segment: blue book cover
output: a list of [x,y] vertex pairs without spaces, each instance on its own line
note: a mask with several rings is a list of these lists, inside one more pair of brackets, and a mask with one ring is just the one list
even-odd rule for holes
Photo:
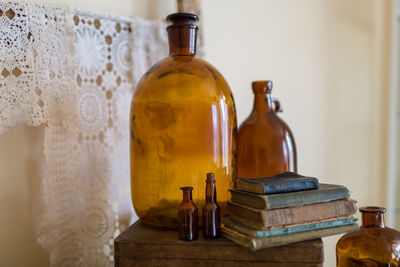
[[260,194],[275,194],[293,192],[305,190],[317,189],[319,185],[317,178],[303,176],[293,172],[286,172],[274,176],[262,178],[239,178],[237,183],[238,189],[249,192]]
[[320,222],[313,223],[296,226],[267,230],[259,230],[253,229],[238,222],[228,217],[223,217],[222,219],[223,223],[241,233],[248,235],[252,237],[261,238],[283,235],[315,230],[322,229],[337,227],[355,224],[357,220],[356,218],[348,218],[336,220]]

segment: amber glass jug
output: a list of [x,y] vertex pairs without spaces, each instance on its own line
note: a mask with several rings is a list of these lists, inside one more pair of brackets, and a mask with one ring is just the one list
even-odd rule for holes
[[337,266],[344,267],[355,267],[362,266],[367,267],[400,266],[400,232],[385,226],[384,221],[384,215],[385,209],[378,207],[363,207],[359,209],[362,214],[362,224],[359,230],[344,235],[338,242],[336,248]]
[[255,178],[267,177],[289,171],[293,172],[297,172],[296,146],[292,132],[286,123],[278,117],[277,113],[281,111],[279,100],[271,98],[272,81],[253,81],[252,88],[255,95],[253,109],[250,115],[241,125],[238,132],[238,177]]
[[131,189],[133,205],[138,216],[146,223],[157,226],[177,228],[177,209],[181,201],[180,186],[193,186],[193,200],[201,208],[204,204],[205,187],[204,176],[211,171],[218,177],[216,184],[219,190],[219,198],[222,211],[226,210],[226,202],[230,197],[228,190],[235,177],[236,167],[236,148],[237,126],[234,101],[230,88],[221,74],[211,65],[205,61],[196,57],[196,37],[197,27],[194,23],[199,19],[196,15],[184,13],[168,15],[167,20],[170,24],[167,28],[169,41],[170,54],[147,71],[139,82],[131,103],[130,125],[131,133]]

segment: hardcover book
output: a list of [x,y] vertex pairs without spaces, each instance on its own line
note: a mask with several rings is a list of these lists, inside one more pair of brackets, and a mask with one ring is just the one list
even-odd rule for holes
[[239,190],[261,194],[272,194],[292,192],[306,190],[317,189],[319,184],[317,178],[311,177],[306,177],[293,172],[286,172],[281,174],[269,177],[263,178],[240,178],[237,182],[237,186]]
[[257,194],[235,189],[230,190],[232,196],[230,201],[240,204],[259,209],[272,209],[296,206],[330,201],[332,200],[349,198],[350,194],[347,188],[341,185],[325,184],[320,183],[318,189],[286,193],[266,195]]
[[273,236],[290,234],[307,231],[321,229],[336,227],[341,226],[350,225],[356,223],[357,219],[352,217],[337,220],[337,219],[326,221],[319,222],[314,222],[306,224],[292,226],[268,230],[257,230],[242,224],[228,217],[223,217],[222,220],[223,224],[243,234],[256,238],[269,237]]
[[295,233],[287,235],[282,235],[260,238],[255,238],[241,233],[226,225],[223,225],[221,229],[224,237],[233,241],[241,246],[247,247],[254,251],[259,249],[279,246],[313,239],[318,238],[344,233],[357,229],[358,226],[355,222],[354,224],[322,229],[308,231]]
[[281,227],[294,224],[299,224],[336,218],[345,217],[355,214],[357,209],[355,200],[347,199],[342,200],[335,200],[324,203],[318,203],[301,206],[290,207],[286,208],[267,210],[256,209],[232,202],[228,202],[228,214],[235,220],[247,226],[260,230],[266,230],[272,227]]

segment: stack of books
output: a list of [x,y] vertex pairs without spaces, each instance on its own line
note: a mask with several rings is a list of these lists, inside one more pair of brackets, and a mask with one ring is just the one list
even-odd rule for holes
[[237,188],[230,190],[232,197],[228,205],[228,217],[222,217],[222,232],[225,237],[243,246],[248,247],[253,250],[283,245],[343,233],[357,229],[357,219],[353,217],[357,210],[356,201],[351,199],[348,189],[342,185],[324,184],[319,184],[318,179],[299,175],[290,171],[276,176],[258,179],[240,178],[237,183]]

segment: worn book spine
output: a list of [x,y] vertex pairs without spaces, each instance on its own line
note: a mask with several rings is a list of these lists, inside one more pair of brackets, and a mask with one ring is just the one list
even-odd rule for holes
[[251,207],[261,209],[268,209],[268,202],[264,195],[253,194],[234,189],[230,189],[231,195],[231,200],[232,202],[250,206]]
[[[238,222],[248,227],[259,231],[263,231],[277,229],[283,228],[290,227],[305,225],[310,223],[312,222],[299,223],[287,225],[276,225],[268,227],[265,227],[261,225],[255,223],[245,219],[240,218],[233,216],[228,216],[231,218],[237,222]],[[353,216],[340,216],[342,217],[337,217],[333,219],[339,220],[351,218]],[[331,218],[327,218],[329,219],[317,220],[319,221],[314,221],[314,223],[321,222],[325,222],[334,220]]]
[[287,193],[264,195],[246,192],[235,189],[230,190],[232,195],[232,201],[236,203],[243,204],[252,207],[260,209],[272,209],[296,206],[329,201],[332,200],[349,198],[350,194],[347,188],[343,186],[326,184],[320,184],[318,189],[313,190],[309,190]]
[[264,238],[254,238],[243,234],[227,226],[222,227],[223,236],[242,246],[247,247],[254,251],[259,249],[279,246],[318,238],[349,232],[354,230],[358,228],[358,224],[352,224],[348,225],[330,228],[295,233],[288,235],[282,235]]
[[249,207],[231,202],[228,202],[228,211],[229,215],[235,218],[241,218],[240,222],[242,223],[247,221],[252,223],[260,228],[269,228],[273,226],[280,226],[304,223],[309,222],[325,220],[330,218],[334,218],[346,216],[349,216],[355,213],[357,209],[355,201],[350,199],[345,199],[341,200],[336,200],[328,202],[279,209],[267,210],[254,209]]
[[336,187],[329,190],[320,190],[302,191],[290,194],[290,197],[288,198],[279,197],[279,195],[273,195],[269,198],[268,205],[270,208],[289,207],[300,205],[302,205],[327,201],[337,199],[349,198],[349,192],[347,188],[343,187]]
[[295,225],[288,227],[283,227],[275,229],[267,230],[257,230],[247,226],[235,221],[228,217],[223,217],[222,220],[224,224],[233,229],[239,232],[252,237],[258,238],[289,234],[313,230],[329,228],[341,226],[348,225],[356,223],[357,219],[355,218],[347,218],[343,219],[326,221],[322,222],[314,222],[306,224]]

